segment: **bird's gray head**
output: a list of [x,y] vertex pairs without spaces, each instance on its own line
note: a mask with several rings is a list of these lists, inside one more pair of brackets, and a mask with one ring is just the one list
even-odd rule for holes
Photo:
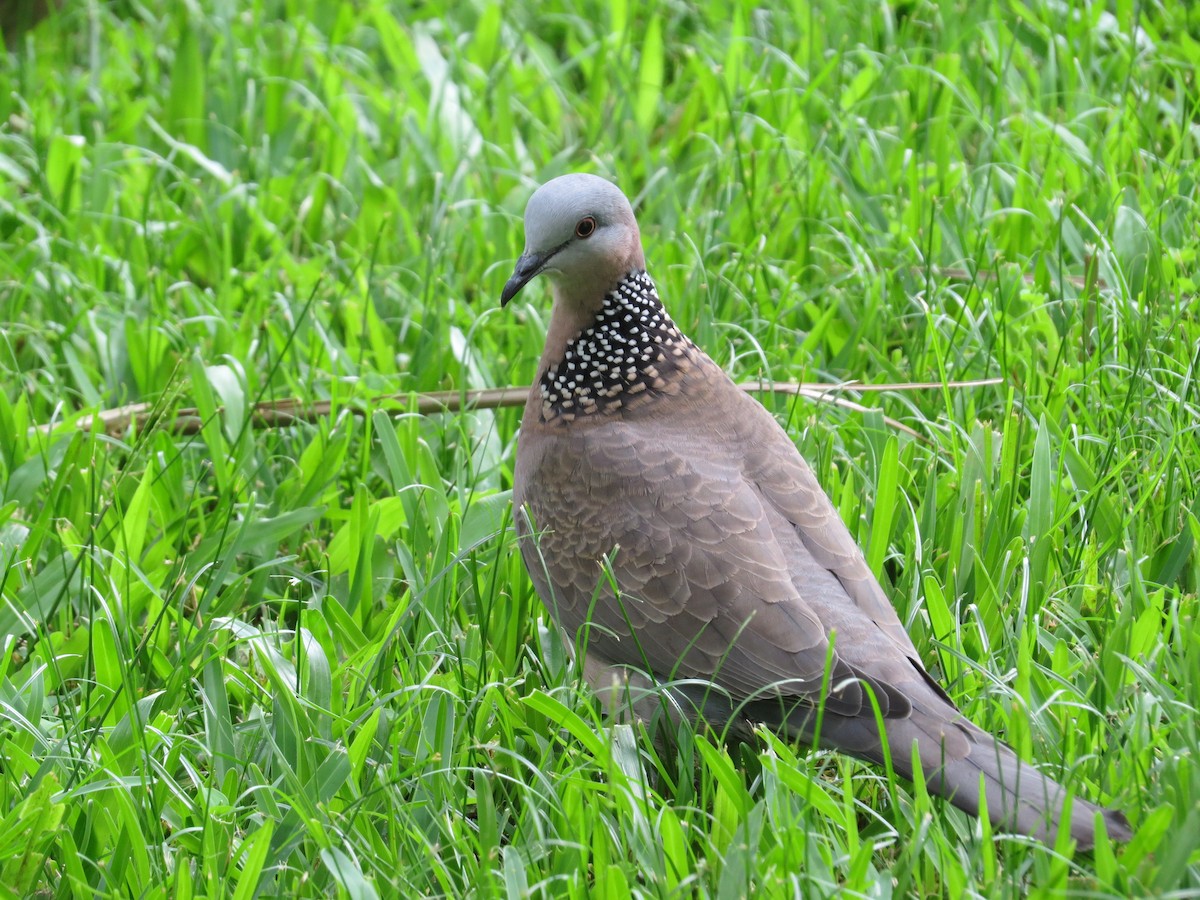
[[539,274],[546,273],[554,284],[556,298],[597,302],[629,272],[645,268],[637,223],[628,199],[616,186],[602,178],[587,174],[569,174],[549,181],[536,191],[528,202],[525,214],[526,244],[512,276],[505,285],[501,297],[501,305],[505,305],[522,287]]

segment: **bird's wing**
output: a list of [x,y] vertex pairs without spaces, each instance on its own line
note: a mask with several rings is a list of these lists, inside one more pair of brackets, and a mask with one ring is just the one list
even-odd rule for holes
[[756,485],[768,507],[780,516],[798,540],[799,550],[789,558],[789,568],[798,583],[820,582],[825,574],[836,580],[836,588],[830,585],[810,593],[813,610],[827,628],[836,629],[844,636],[842,650],[849,663],[912,694],[911,681],[920,681],[950,706],[954,704],[941,686],[927,673],[906,629],[867,563],[861,549],[790,438],[767,411],[744,394],[737,420],[739,424],[738,445],[744,448],[742,463],[746,477]]
[[811,561],[834,576],[843,591],[827,595],[831,603],[839,605],[849,601],[857,613],[874,623],[899,650],[915,658],[917,654],[897,614],[868,565],[860,548],[809,467],[786,435],[769,414],[756,404],[746,404],[741,422],[747,432],[742,438],[745,472],[759,489],[765,501],[789,523]]
[[[852,612],[856,608],[838,580],[816,561],[764,495],[728,456],[710,452],[704,441],[628,423],[561,437],[529,480],[524,496],[537,538],[522,542],[526,561],[541,594],[562,626],[573,636],[587,625],[587,647],[610,661],[645,669],[662,679],[704,678],[739,698],[796,697],[813,705],[823,697],[827,710],[855,716],[864,708],[863,683],[872,686],[884,715],[906,715],[909,707],[902,692],[843,660],[837,632],[817,613],[811,594],[835,592],[839,597],[823,599]],[[608,558],[618,592],[608,583],[600,561]]]

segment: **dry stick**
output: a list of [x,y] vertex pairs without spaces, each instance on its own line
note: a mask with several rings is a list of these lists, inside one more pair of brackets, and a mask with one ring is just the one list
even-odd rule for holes
[[[492,409],[522,406],[529,392],[528,386],[469,391],[443,391],[427,393],[401,393],[378,396],[361,403],[349,402],[345,408],[359,414],[381,405],[398,404],[406,411],[422,414],[453,413],[469,409]],[[794,395],[862,412],[867,408],[848,399],[828,396],[835,393],[922,390],[989,386],[1003,383],[1001,377],[968,381],[867,385],[849,382],[835,384],[821,383],[776,383],[761,381],[745,383],[739,386],[745,392],[770,392]],[[304,402],[296,398],[256,403],[250,410],[251,422],[262,427],[283,427],[300,422],[314,422],[329,415],[333,408],[331,401]],[[101,411],[78,422],[78,429],[90,431],[96,424],[109,436],[119,436],[133,426],[141,431],[154,414],[154,403],[139,403]],[[183,408],[170,414],[168,427],[176,434],[196,434],[205,423],[196,408]],[[890,426],[916,437],[922,437],[917,432],[897,421],[884,417]],[[37,429],[46,435],[52,431],[52,425],[40,425]]]

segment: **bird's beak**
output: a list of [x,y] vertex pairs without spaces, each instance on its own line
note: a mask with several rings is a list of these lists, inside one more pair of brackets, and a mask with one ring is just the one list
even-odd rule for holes
[[512,275],[505,285],[501,295],[500,304],[503,308],[526,284],[542,271],[551,254],[539,254],[532,252],[527,252],[518,259]]

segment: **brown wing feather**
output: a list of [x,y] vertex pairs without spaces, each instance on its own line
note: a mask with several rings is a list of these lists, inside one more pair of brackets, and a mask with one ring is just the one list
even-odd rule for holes
[[[538,475],[523,479],[523,500],[540,537],[522,544],[528,567],[560,624],[573,636],[589,622],[588,649],[613,662],[648,669],[660,678],[709,678],[734,697],[793,696],[816,702],[823,682],[841,689],[825,698],[828,710],[852,716],[863,710],[862,681],[872,686],[886,715],[907,714],[907,700],[883,679],[848,662],[842,646],[871,621],[858,613],[842,582],[819,561],[772,501],[771,491],[786,499],[781,475],[768,472],[769,446],[756,458],[729,450],[730,441],[706,435],[693,420],[683,429],[661,420],[625,421],[541,434],[542,452],[535,453]],[[827,606],[842,610],[843,629],[830,648],[830,625],[821,609]],[[610,558],[620,600],[607,585],[599,561]],[[785,448],[811,479],[791,442]]]

